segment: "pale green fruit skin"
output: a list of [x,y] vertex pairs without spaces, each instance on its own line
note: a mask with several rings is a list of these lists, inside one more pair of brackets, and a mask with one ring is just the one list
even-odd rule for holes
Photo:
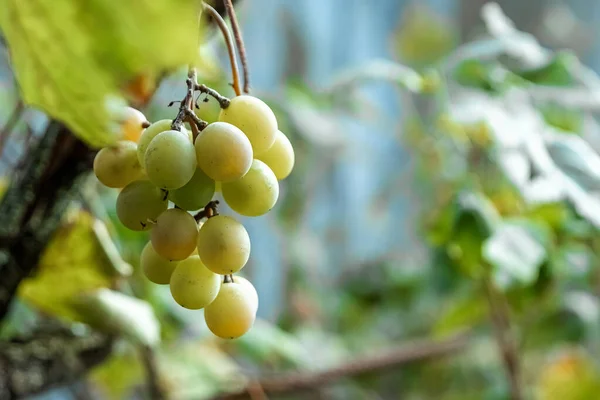
[[219,116],[221,108],[217,100],[211,96],[208,96],[208,101],[203,101],[202,97],[198,102],[198,108],[194,110],[195,114],[200,118],[210,124],[211,123],[218,121]]
[[117,215],[122,224],[129,229],[136,231],[148,230],[153,226],[147,220],[154,220],[167,209],[168,203],[165,192],[155,186],[150,182],[146,180],[139,180],[131,183],[121,190],[117,198],[116,205],[116,209]]
[[219,121],[226,122],[234,125],[243,131],[250,141],[255,155],[259,155],[271,147],[275,140],[275,136],[278,129],[277,121],[275,115],[268,105],[261,100],[255,97],[247,95],[242,95],[233,98],[227,108],[221,110]]
[[265,214],[276,204],[279,194],[279,186],[276,176],[264,162],[255,159],[248,173],[243,177],[235,181],[222,183],[222,193],[223,197],[229,206],[236,212],[245,216],[259,216]]
[[169,284],[171,276],[179,262],[175,261],[170,261],[163,258],[158,255],[149,241],[142,251],[140,258],[140,265],[145,276],[153,283],[162,285]]
[[265,152],[256,158],[266,163],[274,173],[278,180],[282,180],[289,176],[293,168],[295,161],[295,156],[293,146],[285,134],[278,130],[275,141],[271,147]]
[[238,179],[245,175],[248,171],[252,163],[253,155],[252,147],[248,139],[241,130],[233,125],[223,122],[216,122],[207,126],[197,137],[195,143],[195,148],[198,165],[209,177],[216,181],[230,181]]
[[223,275],[235,273],[245,266],[249,258],[251,247],[249,235],[243,225],[233,218],[222,215],[218,215],[208,219],[199,231],[197,244],[198,254],[206,267],[215,273]]
[[182,187],[169,192],[169,199],[179,207],[185,210],[192,211],[202,208],[211,200],[215,192],[215,182],[211,179],[199,168],[197,168],[195,173],[191,180]]
[[[145,153],[151,141],[160,133],[171,130],[172,120],[168,119],[164,119],[156,122],[151,125],[143,131],[138,143],[137,154],[138,160],[141,166],[145,166]],[[182,133],[186,135],[192,142],[193,140],[192,132],[187,130],[185,127],[182,127]]]
[[125,107],[122,111],[121,132],[123,139],[137,143],[139,140],[143,131],[142,123],[147,122],[147,120],[143,113],[140,111],[131,107]]
[[219,293],[213,302],[206,306],[204,314],[206,323],[211,332],[217,336],[224,339],[234,339],[240,337],[250,330],[256,318],[256,313],[254,300],[244,285],[234,282],[222,284]]
[[251,282],[245,278],[237,275],[233,277],[234,282],[239,284],[244,287],[246,291],[253,306],[254,313],[256,313],[258,309],[259,305],[259,299],[258,294],[255,288]]
[[100,182],[106,186],[112,188],[120,188],[124,187],[130,183],[143,177],[143,171],[136,157],[137,151],[137,147],[135,143],[131,141],[120,141],[113,147],[106,147],[101,149],[96,155],[93,164],[94,173]]
[[195,310],[203,308],[207,306],[214,301],[218,294],[221,286],[222,278],[205,267],[198,256],[193,255],[180,262],[171,276],[170,285],[171,294],[176,302],[184,308]]
[[137,157],[140,165],[145,166],[145,153],[149,144],[158,134],[171,129],[172,120],[167,119],[163,119],[155,122],[143,131],[139,140],[137,150]]
[[173,208],[164,212],[157,218],[150,235],[152,245],[157,254],[168,260],[175,261],[183,260],[192,254],[196,246],[198,228],[195,220],[188,212],[179,209]]
[[165,131],[157,135],[149,144],[144,157],[146,174],[152,183],[161,188],[168,189],[177,189],[183,186],[190,181],[196,170],[197,165],[196,160],[196,155],[194,147],[186,135],[178,131]]

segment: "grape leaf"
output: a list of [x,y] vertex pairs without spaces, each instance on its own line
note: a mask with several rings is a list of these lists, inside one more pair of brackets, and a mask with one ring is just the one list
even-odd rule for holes
[[114,279],[120,275],[119,271],[114,269],[111,258],[106,253],[105,245],[101,244],[94,230],[96,219],[87,212],[76,211],[67,215],[65,223],[60,227],[51,240],[42,255],[35,275],[23,281],[19,288],[19,296],[25,301],[47,313],[71,320],[80,320],[80,315],[72,306],[72,300],[81,293],[111,285]]
[[9,46],[12,63],[25,103],[40,108],[51,116],[64,122],[83,140],[94,146],[110,144],[118,138],[110,130],[108,104],[116,97],[124,83],[140,74],[153,74],[196,60],[198,53],[197,3],[185,0],[155,0],[151,2],[136,0],[125,2],[114,0],[58,0],[50,2],[38,0],[0,0],[0,28]]

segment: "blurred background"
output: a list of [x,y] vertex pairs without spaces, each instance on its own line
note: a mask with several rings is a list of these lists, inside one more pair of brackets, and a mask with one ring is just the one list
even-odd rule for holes
[[[600,129],[596,117],[600,107],[600,3],[592,0],[504,0],[492,5],[480,0],[279,0],[240,0],[236,5],[248,56],[253,94],[265,100],[276,112],[281,130],[288,135],[297,153],[294,173],[280,184],[279,204],[266,217],[242,219],[252,240],[252,255],[242,273],[253,282],[261,298],[256,325],[246,336],[234,341],[217,340],[207,331],[201,312],[182,310],[170,297],[169,289],[148,283],[139,270],[139,256],[148,235],[125,230],[117,221],[114,207],[117,191],[101,187],[93,176],[71,181],[73,188],[55,195],[65,201],[59,224],[33,225],[51,215],[44,206],[21,231],[18,244],[6,238],[6,230],[17,211],[15,181],[27,186],[26,174],[50,164],[35,153],[48,142],[48,117],[22,104],[6,46],[0,62],[0,168],[3,190],[11,187],[0,208],[0,280],[19,282],[17,293],[0,324],[0,386],[23,389],[21,398],[42,399],[242,398],[259,399],[596,399],[600,390],[600,276],[598,268],[600,213]],[[74,311],[69,296],[98,287],[112,287],[129,297],[92,306],[107,312],[120,334],[107,338]],[[152,121],[176,115],[166,104],[183,96],[185,69],[167,75],[158,86],[134,85],[146,116]],[[231,97],[229,63],[221,36],[213,32],[203,44],[199,80]],[[66,360],[54,361],[52,339],[95,359],[74,359],[72,376],[53,379]],[[43,248],[39,259],[21,258],[34,273],[21,282],[10,260],[28,252],[28,246]],[[205,120],[215,119],[217,107],[211,99],[200,113]],[[65,139],[59,147],[72,151],[71,161],[79,161],[78,144]],[[49,242],[36,244],[33,228],[45,234]],[[149,343],[159,326],[161,343],[148,348]]]

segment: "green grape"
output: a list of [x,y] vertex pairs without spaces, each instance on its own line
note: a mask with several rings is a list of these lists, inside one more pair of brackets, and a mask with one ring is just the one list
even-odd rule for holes
[[259,160],[254,160],[252,166],[247,174],[243,177],[235,181],[222,183],[222,194],[224,199],[231,208],[238,213],[245,216],[259,216],[265,214],[276,204],[279,193],[279,188],[276,176],[266,164]]
[[236,126],[242,130],[250,140],[255,155],[259,155],[271,147],[275,140],[275,136],[278,128],[276,117],[270,107],[258,98],[247,95],[242,95],[233,98],[227,108],[221,110],[219,121],[227,122]]
[[176,261],[183,260],[192,254],[196,246],[198,229],[196,222],[190,214],[180,209],[173,208],[164,212],[156,219],[156,223],[153,227],[150,236],[153,247],[158,254],[162,257],[169,260]]
[[124,226],[135,231],[149,230],[152,226],[148,220],[154,220],[167,209],[168,203],[166,193],[162,190],[156,187],[150,182],[146,180],[139,180],[131,183],[121,190],[117,198],[116,205],[116,212],[119,219]]
[[163,285],[169,283],[172,274],[178,264],[178,261],[170,261],[163,258],[157,254],[152,245],[149,241],[142,251],[140,259],[140,265],[145,276],[153,283]]
[[182,187],[169,192],[169,198],[174,204],[183,209],[190,211],[197,210],[205,206],[212,198],[215,192],[215,182],[211,179],[198,167],[191,180]]
[[248,332],[254,323],[256,317],[255,300],[245,285],[233,282],[223,283],[215,300],[206,307],[204,314],[206,323],[211,332],[220,338],[229,339],[237,338]]
[[248,171],[252,163],[253,155],[252,147],[248,139],[241,130],[233,125],[222,122],[217,122],[207,126],[198,136],[195,143],[196,156],[198,161],[198,165],[208,176],[217,181],[230,181],[238,179],[245,175]]
[[282,132],[278,130],[274,144],[265,152],[261,154],[257,158],[265,163],[274,173],[278,180],[283,180],[290,174],[293,168],[295,160],[294,150],[288,138]]
[[205,99],[208,101],[204,101],[198,102],[198,108],[194,110],[196,115],[201,119],[209,123],[212,123],[218,121],[219,116],[221,108],[219,103],[216,99],[211,96],[207,95]]
[[143,177],[143,171],[137,159],[136,154],[137,149],[135,143],[131,141],[120,141],[113,147],[106,147],[100,150],[96,155],[93,163],[93,167],[95,174],[100,182],[108,187],[115,188],[122,188],[130,183]]
[[138,143],[143,130],[143,124],[147,122],[147,120],[143,113],[138,110],[131,107],[124,107],[119,113],[118,120],[120,124],[121,139]]
[[166,189],[177,189],[183,186],[190,181],[196,170],[197,164],[194,146],[189,140],[187,136],[178,131],[166,131],[157,135],[149,144],[145,154],[145,171],[150,181],[158,187]]
[[[148,147],[151,141],[160,133],[171,130],[171,125],[173,121],[169,119],[165,119],[157,121],[144,130],[139,140],[137,151],[137,155],[140,165],[145,166],[145,154]],[[184,128],[186,127],[182,127],[182,133],[183,133],[192,140],[192,133]]]
[[250,281],[245,278],[237,275],[233,277],[234,282],[239,284],[243,286],[247,292],[253,306],[254,313],[258,311],[259,301],[258,294],[255,288]]
[[170,281],[170,291],[175,301],[184,308],[196,310],[205,307],[214,301],[218,294],[221,286],[222,278],[205,267],[198,256],[193,255],[179,263],[172,275]]
[[199,231],[197,245],[199,255],[205,265],[212,271],[218,274],[224,275],[234,273],[243,268],[247,262],[250,254],[251,245],[248,233],[242,224],[230,217],[222,215],[218,215],[207,219]]

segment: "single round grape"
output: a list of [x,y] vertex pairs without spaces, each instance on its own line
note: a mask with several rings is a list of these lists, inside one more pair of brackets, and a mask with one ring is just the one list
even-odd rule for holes
[[95,174],[100,182],[108,187],[115,188],[122,188],[130,183],[143,177],[143,171],[136,157],[137,147],[135,143],[131,141],[119,141],[115,146],[102,148],[96,155],[93,163],[93,167]]
[[123,139],[134,142],[138,142],[144,129],[143,124],[147,122],[147,118],[145,117],[143,113],[138,110],[131,107],[125,107],[122,112],[121,119],[121,127],[122,135]]
[[140,259],[140,265],[145,276],[153,283],[163,285],[169,283],[172,274],[178,264],[178,261],[170,261],[163,258],[157,254],[152,245],[149,241],[142,251]]
[[226,122],[234,125],[243,131],[250,141],[255,155],[259,155],[271,147],[275,140],[275,136],[278,129],[277,121],[275,115],[268,105],[261,100],[255,97],[247,95],[242,95],[233,98],[227,108],[221,110],[219,121]]
[[196,115],[203,120],[209,123],[212,123],[218,121],[219,116],[221,109],[219,102],[211,96],[207,96],[204,98],[208,101],[198,101],[198,108],[194,110]]
[[224,199],[231,208],[238,213],[245,216],[259,216],[265,214],[276,204],[279,193],[279,187],[276,176],[266,164],[259,160],[254,160],[251,168],[245,176],[235,181],[222,183],[222,194]]
[[170,291],[175,301],[184,308],[196,310],[205,307],[214,301],[218,294],[221,286],[222,278],[205,267],[198,256],[192,255],[178,264],[170,279]]
[[248,171],[252,163],[253,155],[252,147],[248,139],[241,130],[233,125],[223,122],[216,122],[207,126],[196,138],[195,147],[198,165],[208,176],[217,181],[230,181],[238,179],[245,175]]
[[249,236],[244,226],[233,218],[222,215],[218,215],[207,219],[199,231],[197,244],[199,256],[208,269],[216,273],[223,275],[235,273],[244,267],[248,260],[250,253],[251,246]]
[[249,331],[255,321],[256,315],[255,304],[254,299],[248,290],[246,286],[240,283],[231,282],[229,283],[223,283],[215,300],[206,307],[204,314],[206,323],[211,332],[220,338],[229,339],[237,338]]
[[[171,125],[173,121],[169,119],[164,119],[158,121],[154,123],[144,130],[139,141],[137,150],[137,155],[140,165],[145,166],[145,153],[151,141],[160,133],[171,130]],[[182,126],[182,131],[186,136],[192,140],[192,133],[184,128]]]
[[189,140],[187,136],[181,132],[172,130],[160,133],[150,142],[145,154],[145,171],[150,181],[158,187],[166,189],[177,189],[188,183],[194,174],[197,166],[194,146]]
[[173,208],[164,212],[157,218],[150,235],[153,248],[162,257],[169,260],[176,261],[183,260],[192,254],[196,246],[198,229],[196,222],[190,214],[180,209]]
[[116,205],[116,212],[119,219],[124,226],[135,231],[149,230],[152,226],[147,220],[154,220],[167,209],[168,203],[165,192],[146,180],[139,180],[131,183],[121,190],[117,198]]
[[251,301],[255,313],[257,312],[259,304],[258,294],[255,288],[250,281],[245,278],[237,275],[233,277],[234,282],[239,284],[245,288]]
[[284,180],[291,172],[295,162],[295,157],[294,150],[287,136],[278,130],[274,144],[265,152],[261,154],[257,158],[265,163],[274,173],[278,180]]
[[198,210],[206,205],[212,198],[215,192],[215,182],[211,179],[199,168],[197,168],[195,173],[191,180],[181,188],[173,190],[169,192],[169,198],[174,204],[183,209],[189,211]]

